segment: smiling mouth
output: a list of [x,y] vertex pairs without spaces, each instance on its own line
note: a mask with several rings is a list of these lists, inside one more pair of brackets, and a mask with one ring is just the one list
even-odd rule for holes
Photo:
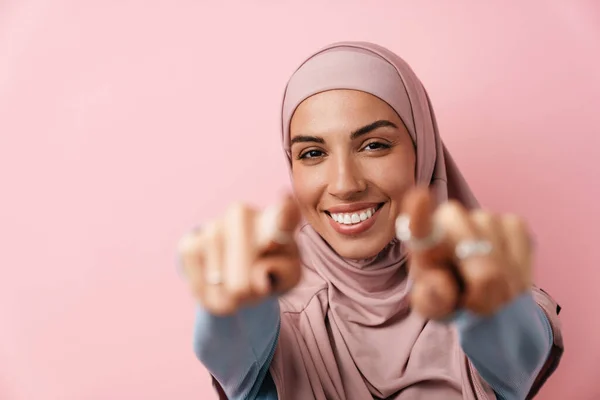
[[344,225],[355,225],[370,219],[385,203],[381,203],[376,206],[352,212],[346,213],[331,213],[328,211],[324,212],[334,221],[339,224]]

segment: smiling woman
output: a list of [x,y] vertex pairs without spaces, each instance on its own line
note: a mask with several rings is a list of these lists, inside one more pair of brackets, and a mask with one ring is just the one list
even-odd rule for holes
[[383,399],[522,399],[533,396],[557,367],[563,350],[557,304],[531,281],[532,246],[527,227],[517,216],[483,212],[442,141],[426,91],[410,67],[394,53],[377,45],[365,43],[339,43],[328,46],[307,59],[292,76],[286,88],[282,109],[282,140],[291,170],[294,196],[283,199],[278,206],[262,211],[240,204],[182,239],[180,254],[186,276],[199,303],[195,333],[195,354],[210,372],[221,399],[348,400]]
[[313,228],[343,257],[358,259],[371,257],[379,253],[394,236],[394,224],[390,223],[400,212],[400,202],[408,190],[415,186],[415,148],[410,136],[398,114],[385,102],[369,93],[353,90],[331,90],[314,95],[302,102],[296,110],[290,123],[293,186],[302,214]]

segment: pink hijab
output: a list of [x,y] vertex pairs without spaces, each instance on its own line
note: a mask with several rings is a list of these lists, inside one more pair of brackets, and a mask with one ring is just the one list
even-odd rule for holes
[[[338,256],[307,223],[299,230],[298,239],[304,263],[304,279],[295,289],[280,298],[281,312],[281,328],[277,346],[270,370],[281,400],[363,400],[372,398],[385,399],[494,399],[494,394],[473,368],[460,347],[453,326],[426,320],[410,310],[407,296],[409,288],[405,266],[406,254],[403,244],[394,239],[377,257],[366,260],[348,260]],[[457,199],[469,208],[478,207],[478,203],[440,138],[430,101],[420,81],[405,61],[385,48],[370,43],[347,42],[330,45],[309,57],[294,73],[287,85],[282,106],[282,138],[284,150],[290,158],[289,124],[294,111],[303,100],[317,93],[334,89],[353,89],[373,94],[393,107],[406,126],[416,147],[417,159],[416,178],[419,183],[428,183],[440,202],[450,199]],[[535,297],[550,319],[555,337],[555,350],[532,391],[536,392],[555,367],[561,354],[562,340],[558,323],[556,303],[540,289],[534,289]]]

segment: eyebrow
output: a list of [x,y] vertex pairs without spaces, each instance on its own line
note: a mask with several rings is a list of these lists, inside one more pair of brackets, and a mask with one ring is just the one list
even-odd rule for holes
[[[350,135],[350,139],[353,140],[361,136],[363,136],[377,129],[384,127],[389,127],[398,129],[397,125],[392,122],[388,120],[377,120],[354,131]],[[303,135],[299,135],[292,138],[290,144],[299,143],[305,143],[310,142],[324,144],[325,140],[321,137]]]

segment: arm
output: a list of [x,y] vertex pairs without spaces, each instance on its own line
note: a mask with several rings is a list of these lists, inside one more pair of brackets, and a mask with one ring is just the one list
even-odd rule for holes
[[552,329],[544,311],[536,303],[531,293],[527,293],[514,300],[491,317],[482,317],[466,311],[461,312],[454,321],[458,331],[460,343],[465,353],[482,378],[489,384],[499,399],[509,400],[526,398],[538,374],[549,356],[553,341]]
[[194,333],[194,350],[197,357],[208,370],[228,399],[233,400],[252,399],[256,397],[268,372],[277,341],[280,321],[279,304],[276,298],[270,298],[257,305],[242,309],[235,315],[223,317],[214,316],[199,307],[197,312]]

